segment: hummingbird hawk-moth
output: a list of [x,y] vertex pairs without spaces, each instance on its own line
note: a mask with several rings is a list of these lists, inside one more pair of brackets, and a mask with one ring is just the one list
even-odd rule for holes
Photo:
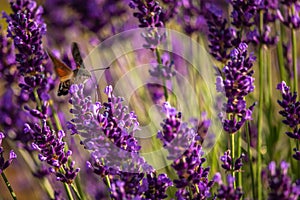
[[[47,51],[48,54],[53,63],[55,72],[59,76],[60,80],[60,82],[57,95],[60,96],[69,94],[68,93],[71,85],[75,83],[75,84],[84,83],[90,78],[91,78],[91,73],[85,68],[82,57],[81,56],[78,44],[74,42],[72,45],[71,49],[73,58],[76,64],[76,69],[73,70],[61,60],[57,57],[50,51]],[[108,69],[108,67],[106,68],[101,68],[98,70]]]

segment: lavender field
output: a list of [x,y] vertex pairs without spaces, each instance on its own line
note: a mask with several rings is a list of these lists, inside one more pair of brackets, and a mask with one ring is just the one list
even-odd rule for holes
[[0,0],[0,126],[0,200],[14,199],[99,200],[157,200],[161,199],[188,200],[240,200],[300,200],[300,99],[299,95],[300,55],[300,0],[156,0]]

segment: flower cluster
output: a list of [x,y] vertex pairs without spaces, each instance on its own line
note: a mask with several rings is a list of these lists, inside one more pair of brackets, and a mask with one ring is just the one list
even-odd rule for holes
[[[70,102],[74,108],[70,109],[74,116],[69,125],[73,133],[80,134],[83,138],[82,143],[86,149],[91,150],[91,162],[87,162],[87,166],[93,170],[94,172],[102,177],[106,185],[110,186],[111,197],[115,199],[130,198],[144,199],[141,197],[152,198],[162,198],[166,197],[166,189],[172,184],[165,174],[156,175],[151,166],[149,166],[139,154],[140,147],[134,137],[134,133],[138,130],[138,124],[136,116],[133,112],[128,112],[128,107],[122,105],[124,100],[120,97],[114,97],[111,86],[106,87],[105,92],[108,97],[108,102],[100,103],[92,103],[89,96],[85,97],[83,94],[83,85],[77,85],[73,84],[70,90],[71,97]],[[109,176],[109,182],[105,177]]]
[[177,112],[175,108],[171,107],[169,103],[164,103],[163,110],[167,117],[162,125],[163,130],[158,132],[157,137],[164,143],[164,147],[169,151],[168,159],[174,160],[171,166],[176,171],[178,178],[173,181],[177,189],[176,196],[179,199],[204,199],[211,196],[210,190],[214,183],[214,181],[210,181],[208,177],[210,169],[209,167],[206,168],[202,167],[206,160],[203,156],[201,144],[208,131],[209,124],[205,119],[203,122],[199,122],[194,128],[188,128],[186,123],[181,123],[181,113]]
[[239,187],[235,188],[234,185],[235,178],[230,175],[227,176],[227,184],[229,185],[225,185],[222,181],[220,173],[217,173],[214,177],[214,181],[219,184],[219,187],[217,192],[216,197],[223,200],[240,200],[243,194],[242,189]]
[[[4,132],[8,134],[10,138],[20,142],[27,150],[31,149],[26,145],[33,139],[30,136],[28,137],[23,134],[23,126],[25,121],[31,117],[19,106],[28,100],[28,96],[24,93],[17,94],[19,93],[14,89],[15,85],[18,80],[18,71],[16,70],[16,66],[14,50],[14,46],[11,40],[4,36],[4,35],[0,26],[0,76],[7,89],[5,91],[2,95],[0,101],[0,115],[2,116],[0,120],[1,127]],[[14,133],[14,138],[10,133]]]
[[[297,94],[295,91],[293,95],[291,91],[290,92],[290,87],[288,87],[284,81],[277,85],[277,89],[281,92],[282,96],[282,101],[278,100],[278,104],[284,109],[278,112],[285,118],[282,122],[287,125],[292,129],[292,132],[288,131],[286,133],[289,137],[296,140],[296,141],[300,141],[300,131],[299,127],[300,121],[300,103],[297,99]],[[294,148],[295,154],[292,156],[296,159],[300,161],[299,153],[299,149]]]
[[19,0],[21,1],[10,2],[13,13],[8,16],[5,12],[3,16],[7,19],[8,25],[8,37],[12,38],[15,46],[19,52],[16,57],[18,72],[21,76],[19,82],[20,87],[22,88],[22,92],[28,95],[32,100],[36,100],[32,91],[37,90],[38,95],[44,100],[48,100],[49,96],[48,91],[54,87],[50,72],[46,70],[44,65],[44,61],[47,57],[46,53],[42,50],[42,37],[46,32],[46,24],[43,22],[42,15],[43,12],[42,7],[38,7],[36,2],[31,0]]
[[75,162],[73,161],[68,165],[69,158],[72,154],[72,151],[69,150],[65,153],[65,147],[66,143],[62,141],[66,134],[61,130],[57,134],[52,130],[50,128],[47,124],[47,115],[48,107],[46,103],[42,106],[42,112],[36,109],[32,109],[26,108],[29,110],[30,114],[42,120],[42,124],[34,123],[33,125],[25,124],[24,133],[32,135],[34,142],[32,145],[33,149],[40,152],[39,159],[48,163],[52,167],[48,169],[50,172],[55,174],[58,181],[64,182],[70,184],[73,182],[79,171],[79,168],[74,169]]
[[10,85],[13,84],[16,78],[16,74],[17,72],[16,70],[12,70],[14,69],[16,64],[15,61],[14,46],[12,42],[6,37],[2,31],[2,27],[0,26],[0,71],[0,77],[6,81],[8,86],[12,86]]
[[248,45],[244,43],[240,43],[238,47],[231,51],[230,60],[224,68],[222,72],[223,74],[217,77],[217,91],[224,93],[227,99],[227,103],[223,105],[225,106],[225,111],[228,115],[228,119],[225,119],[222,113],[220,114],[223,124],[223,129],[229,133],[234,133],[240,129],[246,121],[252,119],[251,115],[255,104],[247,108],[246,103],[245,96],[254,91],[254,83],[253,72],[252,68],[255,58],[251,53],[249,56],[247,51]]
[[289,177],[288,172],[289,164],[284,161],[281,162],[279,167],[276,167],[276,163],[273,161],[269,163],[268,168],[266,171],[265,175],[268,181],[268,185],[269,189],[268,198],[270,200],[282,199],[297,200],[300,195],[300,184],[294,183],[293,183],[291,178]]
[[233,166],[233,161],[231,156],[230,154],[230,150],[227,150],[224,154],[220,159],[223,163],[221,166],[223,166],[221,167],[227,171],[240,171],[243,165],[243,160],[245,160],[246,155],[242,153],[240,157],[235,160],[234,164]]
[[162,17],[164,17],[162,8],[157,1],[152,0],[148,1],[136,0],[132,0],[129,4],[129,5],[132,9],[136,9],[139,11],[133,13],[133,16],[137,18],[138,19],[140,23],[139,27],[144,28],[146,28],[146,32],[142,33],[142,37],[146,40],[146,44],[144,44],[144,47],[152,50],[157,48],[157,47],[162,41],[165,37],[165,33],[164,32],[160,33],[160,30],[156,29],[164,27],[165,19]]
[[237,34],[235,29],[229,26],[226,19],[224,18],[223,17],[222,10],[217,8],[215,5],[210,5],[210,3],[207,7],[206,20],[208,28],[208,39],[210,43],[209,46],[211,55],[217,60],[222,62],[225,63],[230,57],[230,51],[237,41]]
[[233,8],[231,15],[232,20],[232,24],[238,28],[250,27],[251,26],[255,23],[255,18],[257,14],[261,1],[257,0],[250,0],[246,1],[242,0],[230,0],[230,2]]
[[177,159],[180,155],[182,155],[184,151],[190,147],[196,134],[196,132],[195,128],[189,128],[187,123],[182,123],[182,116],[180,112],[177,112],[177,110],[171,106],[168,102],[167,102],[163,104],[163,111],[165,114],[167,118],[161,123],[162,130],[158,131],[157,138],[161,140],[163,143],[164,148],[168,150],[169,154],[168,159],[173,160],[173,159]]
[[[247,41],[250,42],[255,45],[264,44],[269,46],[277,43],[279,39],[279,37],[273,33],[272,29],[274,22],[277,18],[277,14],[276,10],[278,9],[279,3],[275,1],[256,1],[255,3],[254,1],[254,6],[249,5],[256,14],[252,15],[255,20],[255,25],[252,26],[253,28],[249,30],[246,34]],[[263,25],[261,28],[260,25],[260,18],[262,18]],[[261,11],[262,15],[260,16],[259,14]]]
[[123,173],[118,179],[112,180],[111,189],[111,197],[114,199],[142,199],[140,200],[149,199],[163,199],[167,197],[166,191],[168,187],[172,185],[172,181],[164,174],[160,174],[157,176],[155,172],[153,172],[146,175],[146,176],[142,173],[137,174]]
[[136,12],[132,15],[138,19],[140,23],[139,27],[144,28],[164,27],[164,19],[162,18],[163,16],[162,9],[158,2],[153,0],[148,1],[136,0],[132,0],[129,5],[132,9],[138,9],[138,12]]
[[17,155],[15,154],[13,150],[11,150],[9,156],[8,160],[5,160],[3,156],[4,150],[2,146],[2,142],[5,137],[5,136],[1,131],[0,133],[0,174],[7,168],[8,168],[10,164],[11,164],[13,160],[17,158]]
[[[278,17],[283,24],[288,27],[294,29],[299,29],[300,25],[299,7],[300,5],[298,1],[288,0],[283,0],[282,2],[283,7],[281,12],[279,9],[277,11]],[[283,16],[282,12],[283,14],[284,12],[286,16]]]
[[170,58],[166,52],[164,55],[163,53],[161,60],[162,64],[158,64],[153,67],[153,68],[149,70],[150,75],[154,77],[161,78],[161,77],[165,79],[166,80],[170,80],[174,75],[175,77],[176,73],[173,68],[174,66],[174,62],[169,60],[171,59]]
[[[143,158],[139,156],[139,151],[141,147],[139,146],[136,138],[134,138],[134,134],[138,129],[138,122],[134,112],[128,112],[128,107],[122,105],[124,100],[120,97],[115,97],[112,93],[112,86],[106,87],[105,92],[108,97],[108,102],[100,103],[101,102],[92,103],[90,96],[85,97],[83,93],[84,86],[73,84],[70,89],[71,98],[70,101],[73,107],[71,111],[74,117],[69,124],[69,128],[73,134],[79,134],[83,138],[82,143],[87,150],[91,150],[91,155],[92,163],[88,163],[88,166],[93,168],[94,172],[103,176],[108,173],[116,173],[119,171],[129,171],[133,173],[142,170],[149,171],[149,167],[145,162]],[[101,163],[104,158],[105,164]]]

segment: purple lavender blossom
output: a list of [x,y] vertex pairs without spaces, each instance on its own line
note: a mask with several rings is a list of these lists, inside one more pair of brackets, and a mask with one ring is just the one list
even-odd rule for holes
[[175,196],[179,199],[203,199],[211,196],[210,190],[214,182],[208,180],[210,167],[204,168],[202,166],[206,159],[203,157],[203,153],[201,145],[205,136],[206,136],[210,123],[206,120],[196,123],[193,128],[189,128],[186,123],[181,123],[181,113],[171,106],[166,102],[163,107],[163,111],[167,117],[161,125],[163,130],[158,132],[157,137],[164,143],[164,148],[168,150],[169,154],[168,159],[174,160],[171,166],[173,167],[179,177],[173,181],[178,190]]
[[164,174],[160,174],[157,176],[155,172],[146,175],[142,173],[137,174],[125,173],[121,173],[121,175],[114,177],[111,181],[111,197],[114,199],[141,199],[139,200],[148,199],[163,199],[167,197],[166,191],[168,187],[172,185],[172,181]]
[[[280,110],[279,113],[280,114],[285,118],[282,122],[287,125],[293,130],[285,132],[289,137],[296,140],[296,141],[300,141],[300,128],[299,130],[298,126],[300,123],[300,103],[297,99],[297,94],[295,91],[292,95],[292,93],[290,90],[290,86],[289,88],[283,80],[282,82],[277,85],[277,89],[281,92],[282,96],[282,101],[278,100],[278,104],[282,107],[283,110]],[[294,148],[295,153],[293,156],[295,159],[300,160],[299,155],[299,149]]]
[[46,123],[46,120],[42,120],[42,126],[36,123],[33,127],[27,124],[24,130],[25,133],[29,133],[34,137],[33,149],[40,151],[39,160],[47,162],[51,166],[48,170],[56,175],[58,181],[64,182],[70,184],[74,181],[79,171],[79,168],[74,169],[75,162],[73,161],[69,164],[67,163],[72,153],[69,149],[66,153],[64,149],[66,144],[62,140],[65,136],[64,131],[59,131],[56,135],[49,127]]
[[196,1],[188,0],[182,1],[181,5],[180,5],[182,13],[179,17],[179,21],[182,26],[186,34],[190,35],[195,32],[202,31],[204,30],[205,20],[202,10],[200,6],[202,3],[199,6]]
[[221,167],[227,171],[231,171],[231,172],[235,171],[236,172],[241,171],[242,165],[243,167],[243,162],[245,159],[245,154],[242,153],[240,157],[236,158],[235,162],[234,160],[234,165],[233,167],[233,162],[232,158],[230,154],[230,150],[227,150],[224,154],[220,159],[223,163],[221,166],[223,166]]
[[15,151],[11,150],[9,156],[8,160],[5,160],[3,156],[4,150],[2,146],[2,142],[5,137],[5,136],[1,131],[0,133],[0,174],[7,168],[9,167],[13,160],[17,158],[17,155],[13,152]]
[[154,77],[160,78],[164,78],[166,80],[170,80],[174,75],[175,77],[176,73],[173,68],[174,67],[174,63],[171,59],[170,61],[170,57],[168,53],[164,53],[162,56],[161,60],[162,64],[157,64],[152,68],[149,71],[150,75]]
[[142,187],[146,189],[143,194],[145,199],[163,199],[167,197],[167,196],[166,192],[169,187],[173,185],[172,181],[170,180],[166,174],[160,174],[158,175],[154,172],[146,175],[143,180]]
[[[134,134],[138,129],[138,123],[137,118],[134,112],[129,112],[127,106],[123,106],[124,99],[120,97],[115,97],[112,93],[112,86],[106,87],[105,92],[108,97],[108,102],[100,103],[101,102],[92,103],[90,96],[85,97],[83,94],[84,85],[72,85],[70,89],[71,98],[70,101],[73,107],[70,112],[74,115],[74,117],[69,124],[69,129],[74,133],[81,135],[84,148],[91,151],[91,161],[87,165],[97,174],[103,176],[110,174],[115,174],[121,171],[130,172],[134,173],[144,171],[152,171],[152,169],[139,154],[140,147],[136,138],[134,138]],[[101,161],[105,160],[105,164]]]
[[[134,137],[134,132],[138,130],[138,122],[134,112],[128,112],[128,108],[122,105],[123,99],[113,95],[111,86],[106,87],[105,92],[108,97],[108,102],[101,103],[97,102],[93,104],[89,96],[84,98],[83,93],[83,85],[72,85],[70,89],[71,98],[70,102],[74,107],[70,110],[75,115],[68,126],[74,133],[80,134],[83,138],[82,143],[86,149],[91,150],[91,162],[87,162],[87,167],[93,170],[93,172],[102,177],[105,184],[110,185],[110,194],[112,199],[127,199],[162,198],[166,198],[166,189],[171,185],[171,181],[163,173],[157,176],[153,170],[138,153],[141,148]],[[108,176],[110,183],[103,177]],[[145,171],[148,173],[146,177]]]
[[227,176],[227,185],[224,184],[221,179],[221,175],[222,174],[218,173],[214,176],[214,181],[219,184],[219,187],[216,195],[218,199],[225,200],[240,200],[243,194],[242,190],[240,187],[234,188],[234,177],[233,177],[230,175]]
[[210,168],[208,167],[204,168],[202,165],[205,163],[206,159],[202,157],[203,155],[202,149],[200,145],[194,142],[194,145],[187,149],[182,156],[181,156],[172,163],[172,166],[175,170],[178,176],[178,179],[173,180],[174,184],[178,189],[175,195],[179,199],[205,199],[211,197],[211,193],[210,191],[215,181],[208,179]]
[[238,131],[243,125],[247,120],[251,120],[252,111],[255,104],[247,108],[246,103],[245,96],[254,91],[254,83],[253,72],[252,68],[255,58],[251,53],[249,56],[247,51],[248,45],[244,43],[240,43],[238,47],[231,51],[231,57],[227,64],[223,69],[222,76],[218,76],[217,79],[223,80],[223,82],[220,81],[216,82],[223,85],[217,85],[217,88],[221,88],[224,84],[224,90],[219,89],[219,91],[224,91],[224,93],[227,98],[227,103],[223,105],[228,116],[226,120],[221,112],[220,117],[223,124],[223,129],[229,133],[234,133]]
[[148,83],[147,86],[148,91],[154,104],[162,105],[165,101],[164,92],[164,86],[163,88],[162,84],[152,83]]
[[[278,104],[284,109],[278,112],[285,118],[282,122],[292,128],[295,129],[300,122],[300,103],[297,99],[297,94],[295,91],[292,95],[292,93],[290,90],[290,86],[289,88],[283,80],[282,82],[277,85],[277,89],[281,92],[282,96],[282,101],[278,100]],[[297,128],[294,133],[288,133],[286,134],[295,139],[300,139],[300,137],[297,132]]]
[[[300,25],[300,19],[299,12],[300,6],[299,2],[291,0],[283,0],[282,3],[282,10],[281,12],[278,8],[277,13],[277,15],[280,21],[286,26],[292,29],[299,29]],[[292,6],[294,6],[295,4],[295,12],[292,12]],[[285,15],[285,16],[282,14],[283,12]]]
[[18,146],[22,146],[26,150],[30,151],[29,142],[30,144],[32,140],[32,136],[23,134],[23,128],[24,124],[27,120],[34,121],[30,115],[19,106],[28,101],[28,96],[26,93],[17,91],[14,89],[19,77],[19,73],[16,69],[15,53],[13,42],[5,36],[0,26],[0,77],[2,80],[6,89],[2,95],[0,101],[0,116],[1,114],[0,122],[2,129],[11,139],[18,142]]
[[148,1],[136,0],[132,0],[129,5],[132,9],[138,9],[138,12],[134,12],[133,15],[135,17],[138,19],[140,23],[139,27],[144,28],[164,27],[164,21],[162,13],[162,9],[158,2],[153,0]]
[[[255,15],[253,16],[255,20],[255,26],[252,26],[252,30],[247,30],[246,35],[246,41],[250,43],[250,42],[256,45],[263,44],[269,46],[276,44],[278,42],[279,38],[278,36],[273,34],[274,31],[271,30],[275,21],[277,18],[277,14],[276,10],[278,9],[279,3],[274,1],[262,0],[264,1],[256,1],[255,4],[257,4]],[[262,12],[263,27],[262,30],[259,30],[260,17],[259,12]]]
[[11,40],[8,40],[8,39],[4,34],[2,31],[2,27],[0,25],[0,78],[4,79],[7,83],[9,86],[15,82],[16,76],[17,71],[12,69],[15,67],[16,63],[15,61],[14,46]]
[[158,131],[157,136],[158,140],[159,138],[163,143],[164,148],[168,150],[169,154],[168,159],[173,160],[173,159],[177,159],[180,155],[182,155],[185,150],[188,149],[192,142],[192,139],[194,139],[196,132],[195,128],[189,128],[187,123],[182,123],[182,117],[181,113],[176,110],[175,108],[171,107],[169,103],[167,101],[163,106],[163,111],[166,115],[167,118],[161,123],[162,131]]
[[146,29],[144,33],[142,33],[142,37],[145,39],[146,43],[144,47],[152,50],[156,49],[158,45],[162,42],[165,37],[165,33],[156,28],[160,28],[164,27],[165,20],[164,18],[163,11],[161,7],[157,1],[152,0],[148,1],[136,0],[132,0],[129,4],[129,5],[132,9],[136,9],[139,11],[132,13],[134,14],[132,15],[138,19],[140,23],[139,27],[144,28]]
[[223,16],[222,10],[217,8],[216,6],[209,4],[207,7],[206,21],[208,26],[208,39],[210,43],[209,46],[211,55],[217,60],[222,62],[225,63],[230,57],[229,49],[230,50],[235,45],[237,38],[237,33],[235,29],[229,26],[226,19]]
[[277,43],[279,38],[277,37],[279,36],[271,36],[271,27],[268,25],[264,25],[264,27],[262,35],[260,35],[259,31],[256,29],[255,29],[252,31],[247,32],[247,41],[252,43],[256,45],[262,44],[269,45],[267,46],[273,45]]
[[257,14],[259,7],[261,3],[261,0],[251,0],[247,1],[241,0],[230,0],[230,2],[233,8],[231,15],[232,20],[232,24],[238,28],[251,27],[255,22],[255,18]]
[[300,151],[298,150],[296,149],[298,148],[294,148],[293,150],[295,153],[293,156],[293,158],[299,161],[300,161]]
[[42,16],[43,11],[42,7],[38,7],[36,2],[31,0],[21,0],[16,2],[12,1],[10,2],[13,13],[9,15],[5,13],[3,14],[6,19],[8,23],[8,37],[12,38],[15,46],[19,52],[16,56],[17,66],[19,73],[21,76],[19,82],[21,88],[21,92],[29,95],[32,100],[34,100],[33,90],[36,89],[39,96],[45,100],[49,99],[48,91],[54,88],[53,81],[51,77],[51,73],[45,71],[45,67],[43,63],[47,57],[46,53],[42,50],[42,37],[46,32],[46,25],[43,21]]
[[289,164],[284,161],[281,162],[279,167],[276,167],[276,164],[273,160],[268,166],[267,173],[267,177],[269,190],[268,195],[268,200],[275,200],[279,199],[288,200],[297,200],[300,195],[300,185],[296,185],[298,184],[292,182],[292,179],[288,176],[288,172]]

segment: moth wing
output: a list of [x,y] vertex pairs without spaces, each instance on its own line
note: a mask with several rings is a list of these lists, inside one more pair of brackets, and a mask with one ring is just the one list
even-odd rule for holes
[[80,52],[78,44],[75,42],[73,42],[72,45],[72,55],[76,63],[77,67],[78,68],[83,67],[81,68],[85,68],[84,63],[83,65],[83,60]]
[[58,75],[61,81],[65,81],[69,79],[73,76],[73,70],[69,67],[61,60],[54,55],[51,51],[47,50],[47,52],[49,56],[53,63],[56,74]]

